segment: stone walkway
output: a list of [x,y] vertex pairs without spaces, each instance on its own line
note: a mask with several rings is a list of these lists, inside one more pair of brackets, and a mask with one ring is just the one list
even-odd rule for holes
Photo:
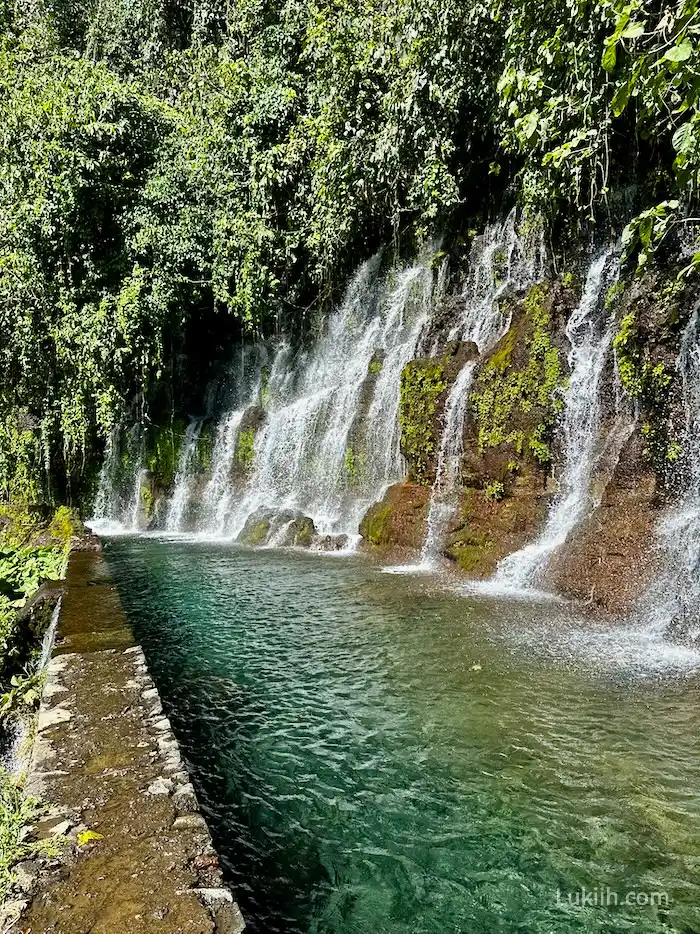
[[59,620],[59,640],[48,670],[30,776],[30,790],[52,804],[51,813],[34,830],[37,836],[65,835],[69,841],[60,860],[20,865],[17,910],[23,913],[11,930],[68,934],[240,934],[245,923],[228,889],[223,885],[217,857],[191,785],[140,648],[135,646],[117,593],[99,553],[87,551],[72,554]]

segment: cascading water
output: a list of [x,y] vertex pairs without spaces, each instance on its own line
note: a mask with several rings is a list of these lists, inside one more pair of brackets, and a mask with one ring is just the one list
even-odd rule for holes
[[232,493],[230,481],[238,437],[238,431],[245,411],[242,407],[227,414],[218,427],[212,458],[213,469],[212,474],[203,494],[203,524],[210,534],[223,535],[226,519],[231,510]]
[[190,466],[196,451],[204,420],[200,418],[192,418],[189,423],[181,447],[175,481],[174,491],[168,507],[165,527],[167,532],[182,532],[191,495],[192,479],[190,472]]
[[519,224],[515,207],[503,222],[489,225],[481,236],[475,237],[470,256],[469,275],[464,291],[467,300],[463,317],[453,326],[448,335],[449,340],[458,339],[475,341],[481,353],[498,340],[509,326],[508,314],[501,309],[500,300],[508,295],[525,289],[542,278],[546,269],[546,252],[541,225],[532,222],[524,234]]
[[124,451],[121,442],[122,436],[118,425],[113,429],[107,441],[105,457],[100,473],[99,484],[92,517],[88,522],[94,530],[103,534],[115,534],[139,530],[141,522],[141,495],[143,479],[144,439],[141,423],[136,423],[128,433]]
[[[450,339],[458,338],[475,343],[480,353],[486,352],[503,336],[510,324],[510,315],[501,308],[501,299],[514,292],[522,291],[536,282],[544,274],[546,258],[540,227],[532,226],[524,238],[517,224],[517,216],[514,208],[503,223],[489,225],[482,236],[476,238],[471,250],[469,276],[463,293],[466,300],[464,315],[450,332]],[[421,553],[421,568],[431,568],[436,565],[447,528],[458,507],[459,473],[463,451],[464,420],[476,362],[470,361],[463,367],[451,388],[445,406],[444,425],[441,437],[436,477],[431,494],[426,536]]]
[[685,416],[685,428],[682,447],[683,493],[677,505],[658,526],[658,538],[663,564],[661,572],[643,597],[641,608],[643,619],[651,629],[696,639],[700,634],[700,302],[698,302],[683,332],[677,363],[677,369],[681,378]]
[[564,464],[559,483],[559,493],[549,513],[543,530],[535,541],[502,560],[493,579],[496,586],[504,589],[523,590],[531,587],[545,568],[551,555],[562,546],[572,530],[584,517],[592,504],[591,480],[596,461],[597,445],[601,414],[601,380],[614,333],[614,321],[605,311],[603,299],[607,288],[617,278],[618,264],[610,249],[594,259],[588,271],[581,301],[570,317],[566,330],[570,346],[568,361],[570,372],[569,384],[564,394],[563,434],[564,438]]
[[[242,495],[234,496],[225,475],[222,479],[228,500],[224,510],[218,509],[207,530],[234,537],[242,531],[247,519],[261,509],[296,510],[312,517],[320,534],[355,534],[364,511],[404,474],[399,447],[398,413],[400,373],[412,356],[431,309],[433,274],[429,265],[420,263],[378,281],[379,256],[358,269],[338,310],[330,318],[324,333],[308,352],[294,357],[285,345],[277,354],[266,388],[266,420],[256,439],[254,461]],[[243,412],[232,412],[222,434],[222,447],[233,445]]]
[[421,554],[421,566],[429,568],[435,565],[446,533],[447,527],[457,508],[457,495],[463,447],[464,419],[476,361],[469,361],[462,369],[452,386],[446,402],[444,429],[442,435],[435,481],[432,491],[427,526],[427,531]]

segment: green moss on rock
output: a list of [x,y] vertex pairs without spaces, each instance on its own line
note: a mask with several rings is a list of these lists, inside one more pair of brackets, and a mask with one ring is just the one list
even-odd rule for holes
[[388,534],[388,529],[393,510],[392,504],[381,501],[372,505],[368,510],[362,520],[360,526],[359,531],[363,538],[376,546],[390,544],[390,538]]
[[246,471],[252,465],[255,455],[255,429],[251,426],[239,431],[236,443],[235,458],[236,464],[241,470]]
[[171,487],[175,479],[181,446],[185,437],[186,429],[184,422],[177,418],[171,424],[155,428],[154,434],[148,439],[147,454],[147,465],[155,484],[166,489]]
[[269,519],[262,519],[248,526],[248,523],[243,531],[239,536],[238,541],[244,544],[252,546],[257,546],[265,543],[269,537],[271,524]]
[[467,573],[472,573],[480,569],[493,547],[493,543],[486,535],[476,534],[465,532],[462,537],[452,541],[447,550],[447,556],[453,560],[461,570]]
[[542,465],[548,464],[551,458],[549,443],[554,425],[562,403],[556,392],[564,383],[558,350],[552,339],[551,317],[546,286],[541,284],[531,288],[524,301],[525,320],[512,326],[496,347],[478,375],[471,398],[471,410],[476,423],[479,452],[505,445],[511,445],[518,456],[528,456]]
[[399,418],[401,430],[401,447],[408,464],[409,480],[428,486],[432,481],[433,468],[432,464],[439,445],[439,427],[436,423],[439,396],[447,389],[443,361],[427,359],[411,361],[404,369],[401,375]]

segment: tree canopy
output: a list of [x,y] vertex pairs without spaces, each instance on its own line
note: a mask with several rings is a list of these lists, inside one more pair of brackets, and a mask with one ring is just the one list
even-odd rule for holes
[[675,3],[586,0],[314,0],[197,0],[184,4],[169,0],[4,0],[0,5],[0,363],[0,491],[6,496],[45,497],[47,477],[75,485],[113,425],[134,407],[145,408],[164,388],[170,405],[181,404],[188,381],[212,360],[225,355],[237,334],[265,335],[280,327],[302,328],[337,295],[350,268],[384,242],[409,246],[437,233],[457,245],[469,229],[508,202],[543,216],[553,231],[605,226],[624,233],[626,246],[644,263],[659,244],[692,238],[700,156],[700,8],[696,0]]

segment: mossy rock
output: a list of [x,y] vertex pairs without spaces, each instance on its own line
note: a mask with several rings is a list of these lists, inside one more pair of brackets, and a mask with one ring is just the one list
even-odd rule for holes
[[401,376],[399,416],[401,431],[401,449],[408,464],[408,481],[424,485],[431,485],[434,481],[442,429],[441,420],[449,387],[467,361],[478,356],[478,350],[472,342],[453,341],[448,343],[442,356],[438,358],[423,358],[412,361],[405,366]]
[[391,539],[388,533],[390,520],[393,513],[393,505],[382,501],[374,504],[368,509],[360,523],[359,532],[365,540],[376,546],[391,544]]
[[262,407],[257,405],[248,407],[243,414],[238,430],[233,461],[233,472],[234,478],[239,479],[248,475],[254,463],[256,451],[256,438],[265,418],[265,412]]
[[[565,377],[556,340],[557,321],[553,320],[553,300],[549,288],[543,283],[530,289],[522,302],[513,309],[513,324],[492,350],[479,369],[470,399],[470,413],[477,450],[490,481],[502,482],[508,490],[512,474],[518,473],[526,462],[534,462],[546,470],[552,458],[551,443],[556,422],[563,406],[560,390],[565,384]],[[484,470],[477,467],[476,472],[483,474]]]
[[266,518],[254,519],[253,521],[249,518],[244,527],[237,540],[242,544],[253,546],[263,545],[268,541],[270,533],[270,519]]
[[270,510],[262,509],[249,517],[237,539],[239,543],[251,546],[259,546],[269,544],[273,544],[280,547],[310,547],[318,538],[314,522],[311,518],[296,510]]
[[146,445],[146,463],[155,483],[160,487],[170,489],[174,483],[181,449],[186,433],[186,425],[184,421],[178,418],[167,425],[156,426],[148,433]]
[[444,366],[441,360],[426,359],[412,361],[405,367],[401,375],[400,403],[399,414],[401,433],[401,449],[408,464],[408,477],[410,481],[427,485],[434,481],[435,461],[440,439],[440,430],[438,422],[439,402],[447,387]]
[[424,539],[430,495],[430,488],[425,486],[404,481],[389,488],[382,499],[370,507],[361,521],[359,531],[363,538],[370,546],[384,550],[395,550],[404,554],[418,551]]
[[493,542],[486,534],[475,534],[465,531],[462,535],[454,538],[446,549],[445,555],[454,561],[462,572],[472,574],[477,571],[483,566],[484,562],[490,560],[490,556],[494,546]]

